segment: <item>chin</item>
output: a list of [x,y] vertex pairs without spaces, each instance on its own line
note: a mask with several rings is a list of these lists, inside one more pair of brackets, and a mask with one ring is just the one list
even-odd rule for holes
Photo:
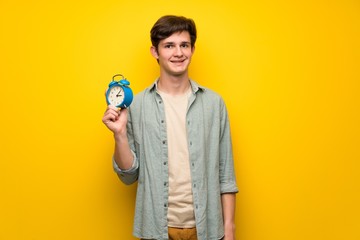
[[186,74],[186,70],[182,70],[184,71],[173,71],[172,74],[174,76],[181,76],[185,74]]

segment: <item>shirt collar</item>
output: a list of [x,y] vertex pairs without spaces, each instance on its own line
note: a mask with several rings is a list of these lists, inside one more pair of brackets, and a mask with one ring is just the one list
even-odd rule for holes
[[[198,92],[199,90],[204,91],[205,91],[205,87],[204,87],[200,85],[196,82],[190,79],[190,83],[191,85],[192,91],[194,94]],[[159,79],[156,79],[156,80],[149,88],[150,91],[156,90],[157,88],[157,84]]]

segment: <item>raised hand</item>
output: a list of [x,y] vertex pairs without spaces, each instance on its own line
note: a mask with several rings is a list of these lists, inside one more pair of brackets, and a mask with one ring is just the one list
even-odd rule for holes
[[128,115],[127,109],[119,109],[111,105],[109,105],[106,110],[102,119],[103,123],[113,132],[115,136],[126,136],[127,132],[126,130],[127,118],[127,113]]

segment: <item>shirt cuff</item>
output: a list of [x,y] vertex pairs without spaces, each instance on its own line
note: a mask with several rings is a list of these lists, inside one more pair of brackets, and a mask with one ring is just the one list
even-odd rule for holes
[[133,158],[133,162],[131,168],[127,169],[120,169],[115,160],[114,157],[112,158],[113,162],[113,167],[116,173],[126,173],[130,174],[135,173],[138,168],[139,164],[134,152],[132,150]]

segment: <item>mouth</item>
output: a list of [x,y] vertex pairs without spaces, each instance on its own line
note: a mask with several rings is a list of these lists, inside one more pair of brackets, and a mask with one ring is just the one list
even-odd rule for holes
[[171,63],[176,64],[181,64],[185,62],[186,60],[187,59],[183,59],[179,60],[170,60]]

